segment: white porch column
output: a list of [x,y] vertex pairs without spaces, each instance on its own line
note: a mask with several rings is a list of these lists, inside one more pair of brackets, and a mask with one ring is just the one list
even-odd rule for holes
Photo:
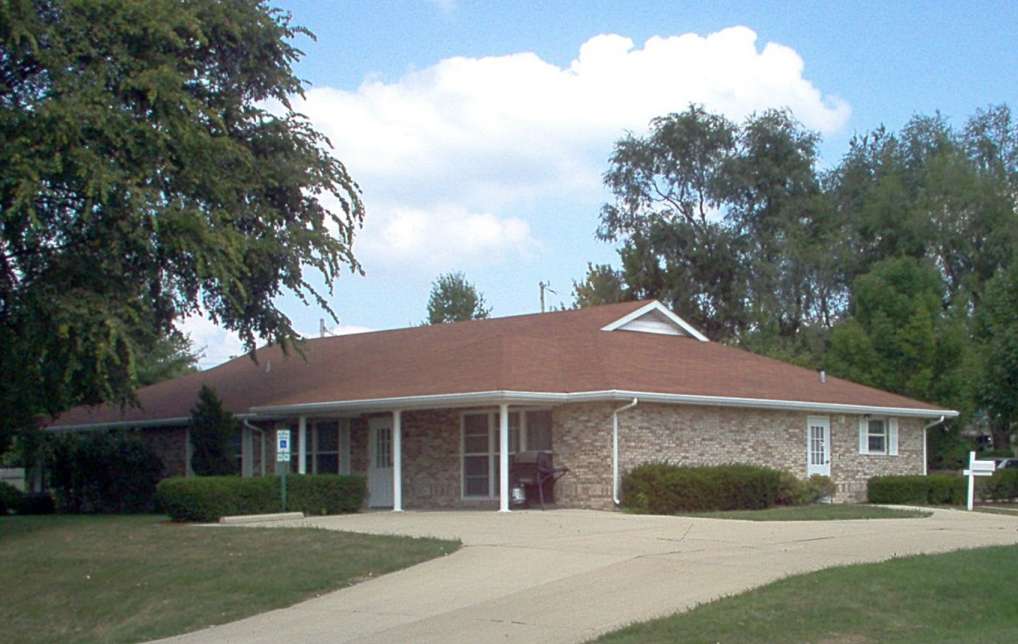
[[393,456],[392,460],[393,466],[393,512],[402,512],[402,472],[401,425],[401,411],[397,410],[393,412],[392,444]]
[[307,445],[306,416],[299,416],[298,433],[299,448],[298,455],[298,474],[306,474],[307,456]]
[[499,410],[499,503],[499,512],[509,512],[509,421],[508,404],[501,404]]
[[250,428],[245,425],[242,427],[241,454],[241,473],[242,477],[249,477],[253,476],[253,434]]

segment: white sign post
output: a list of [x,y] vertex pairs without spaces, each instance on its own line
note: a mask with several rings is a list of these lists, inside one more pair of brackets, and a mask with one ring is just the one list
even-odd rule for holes
[[281,471],[281,499],[282,511],[285,512],[287,504],[287,489],[286,485],[287,479],[287,470],[289,469],[291,441],[290,440],[290,430],[286,429],[277,430],[277,463],[283,463],[284,465]]
[[967,504],[967,510],[972,511],[973,509],[975,480],[976,476],[992,476],[995,470],[995,462],[991,460],[975,460],[975,451],[970,451],[969,468],[963,471],[963,474],[968,477]]

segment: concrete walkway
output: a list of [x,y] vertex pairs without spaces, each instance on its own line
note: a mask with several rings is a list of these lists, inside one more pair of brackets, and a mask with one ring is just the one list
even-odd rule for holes
[[852,521],[758,522],[632,515],[574,510],[541,512],[439,512],[373,513],[321,518],[285,523],[367,533],[460,538],[465,546],[456,553],[282,609],[177,638],[178,642],[579,642],[631,622],[665,615],[794,574],[847,563],[878,561],[892,557],[990,545],[1018,543],[1018,517],[937,509],[930,518]]

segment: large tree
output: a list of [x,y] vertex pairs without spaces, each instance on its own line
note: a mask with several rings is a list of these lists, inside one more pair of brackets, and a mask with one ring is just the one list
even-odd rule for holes
[[169,334],[158,339],[138,356],[136,363],[137,382],[139,386],[145,386],[198,371],[198,363],[204,353],[200,350],[195,349],[189,336],[178,331],[174,331]]
[[193,0],[107,1],[11,0],[0,4],[0,369],[0,449],[13,428],[28,426],[37,412],[56,413],[76,403],[130,402],[137,379],[138,350],[171,331],[174,319],[203,310],[215,322],[238,333],[250,350],[260,338],[288,345],[295,336],[288,317],[274,304],[282,291],[292,291],[332,312],[322,293],[311,286],[308,269],[321,276],[328,288],[344,267],[359,271],[350,244],[364,214],[358,188],[341,162],[329,155],[329,142],[290,107],[290,97],[301,94],[302,86],[291,67],[301,54],[291,40],[307,31],[291,24],[289,16],[257,0]]
[[491,309],[486,304],[483,296],[471,282],[467,281],[463,273],[455,272],[441,275],[433,283],[428,304],[428,317],[425,324],[438,324],[486,318],[490,315]]
[[[754,115],[740,125],[693,105],[686,111],[654,119],[646,137],[628,136],[616,143],[604,180],[615,198],[603,207],[598,235],[605,240],[619,242],[624,286],[634,298],[658,298],[718,340],[743,340],[754,333],[794,338],[807,323],[831,324],[836,304],[844,289],[829,249],[838,228],[825,202],[815,168],[818,136],[806,130],[786,112],[773,110]],[[604,277],[589,270],[588,281]]]
[[1018,419],[1018,263],[1013,263],[1008,270],[1002,270],[987,282],[985,305],[981,308],[977,327],[983,355],[984,369],[978,383],[976,398],[985,411],[989,421],[995,448],[1008,448],[1015,424]]

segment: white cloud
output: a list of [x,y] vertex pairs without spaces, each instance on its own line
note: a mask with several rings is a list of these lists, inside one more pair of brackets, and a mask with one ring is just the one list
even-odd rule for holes
[[427,207],[395,204],[381,209],[385,216],[376,220],[368,219],[361,248],[371,257],[397,262],[404,258],[415,258],[415,263],[431,269],[455,269],[462,263],[469,263],[497,261],[507,254],[528,257],[541,245],[532,237],[529,224],[520,218],[511,216],[500,217],[490,212],[475,212],[454,204],[443,204]]
[[204,354],[199,363],[200,368],[206,369],[224,362],[230,359],[245,354],[244,344],[236,333],[216,326],[210,319],[201,315],[193,315],[177,321],[176,326],[179,331],[190,336],[195,349],[200,351]]
[[453,12],[457,7],[457,0],[427,0],[442,12],[447,14]]
[[600,200],[601,176],[613,143],[628,130],[643,131],[652,117],[684,109],[693,101],[739,121],[754,111],[775,107],[789,107],[805,125],[827,134],[843,127],[851,112],[846,102],[824,93],[803,76],[804,61],[792,48],[770,42],[759,48],[756,33],[745,27],[733,27],[705,36],[694,34],[650,38],[640,47],[621,35],[603,34],[586,40],[569,66],[557,66],[530,52],[482,58],[452,57],[389,82],[371,77],[353,92],[324,86],[312,89],[297,107],[331,138],[337,153],[363,187],[369,219],[361,241],[365,261],[421,260],[439,246],[449,261],[503,257],[520,251],[532,239],[526,222],[511,216],[514,205],[532,204],[545,197],[582,199],[584,203]]

